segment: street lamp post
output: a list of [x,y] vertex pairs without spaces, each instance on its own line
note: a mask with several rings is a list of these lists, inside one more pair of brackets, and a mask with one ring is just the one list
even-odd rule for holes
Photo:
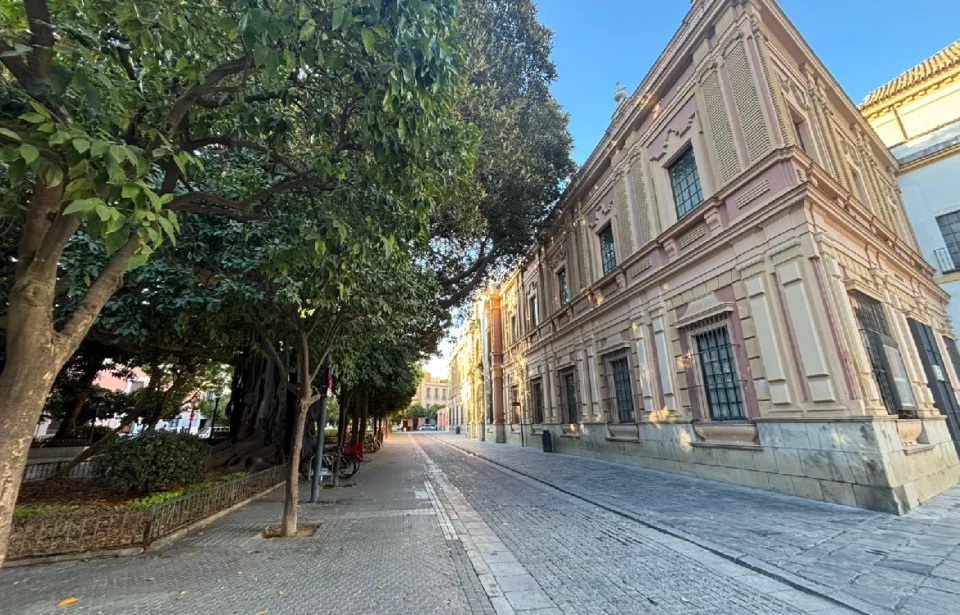
[[210,428],[208,439],[212,439],[214,435],[214,431],[215,423],[218,411],[219,402],[222,394],[219,390],[217,391],[208,391],[207,398],[208,401],[215,401],[215,405],[211,419]]

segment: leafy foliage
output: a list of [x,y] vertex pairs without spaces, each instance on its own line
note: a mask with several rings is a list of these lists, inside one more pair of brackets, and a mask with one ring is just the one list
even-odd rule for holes
[[121,438],[112,442],[101,456],[95,457],[93,463],[94,474],[105,482],[110,488],[118,491],[153,492],[160,488],[184,486],[202,482],[209,459],[209,447],[204,441],[192,436],[170,432],[146,431],[134,438]]

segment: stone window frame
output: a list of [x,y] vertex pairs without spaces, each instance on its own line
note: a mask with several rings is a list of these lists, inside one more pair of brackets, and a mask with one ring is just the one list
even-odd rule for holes
[[[707,315],[697,321],[679,326],[682,365],[687,377],[687,393],[690,403],[690,410],[694,421],[701,422],[731,423],[749,421],[760,416],[759,405],[753,384],[750,379],[749,360],[746,353],[745,342],[739,317],[736,313],[735,306],[727,306],[721,311]],[[703,374],[703,369],[697,349],[696,336],[726,327],[732,349],[731,358],[734,364],[740,384],[740,393],[744,411],[743,417],[727,419],[717,419],[711,416]]]
[[808,157],[817,162],[821,161],[816,135],[813,131],[813,125],[807,113],[788,101],[786,102],[787,112],[787,118],[791,125],[794,131],[794,139],[798,141],[797,145]]
[[567,305],[570,299],[569,292],[569,277],[565,263],[564,263],[554,269],[554,274],[557,284],[557,299],[560,307]]
[[[557,377],[557,398],[559,402],[560,417],[560,424],[579,424],[580,420],[583,416],[580,406],[582,395],[579,384],[578,371],[576,365],[571,365],[560,366],[556,371]],[[565,382],[565,376],[572,376],[574,391],[576,396],[573,404],[576,410],[577,416],[577,421],[573,423],[568,422],[566,419],[570,418],[569,413],[569,401],[567,397]]]
[[[528,380],[528,386],[529,408],[531,412],[531,423],[537,425],[541,425],[545,422],[546,410],[546,402],[544,378],[541,375]],[[539,406],[536,402],[536,397],[533,392],[537,390],[540,392]],[[537,420],[538,409],[539,411],[539,422]]]
[[[638,369],[636,365],[636,354],[632,352],[629,341],[615,347],[605,350],[599,358],[600,371],[599,375],[601,394],[601,410],[605,413],[608,423],[621,424],[639,423],[644,410],[642,398],[637,383]],[[621,359],[626,359],[629,376],[630,398],[632,403],[631,420],[627,421],[620,421],[619,402],[616,392],[613,369],[613,363]]]
[[[703,186],[700,177],[699,165],[694,148],[691,146],[681,149],[666,166],[667,171],[670,183],[670,195],[674,205],[674,209],[678,220],[682,219],[687,216],[693,213],[705,203]],[[677,167],[688,155],[692,162],[692,169],[693,181],[696,185],[696,190],[699,200],[687,208],[682,213],[680,210],[681,205],[687,207],[689,201],[677,202],[677,183],[674,172]],[[680,181],[690,182],[689,178],[684,178]]]
[[[707,202],[716,192],[720,178],[709,148],[704,136],[698,111],[692,114],[685,126],[678,130],[668,129],[666,138],[662,142],[659,138],[648,149],[651,153],[651,179],[656,196],[655,204],[662,226],[661,233],[681,220],[677,215],[669,173],[669,167],[689,148],[693,150],[701,186],[702,204]],[[682,219],[687,219],[697,216],[698,206]]]
[[[614,228],[613,220],[608,220],[595,234],[597,238],[597,249],[599,256],[601,278],[615,270],[619,262],[617,250],[616,232]],[[609,269],[606,268],[606,260],[604,256],[604,236],[609,233],[610,239],[610,243],[612,250],[613,261]]]
[[[508,394],[508,400],[510,424],[521,424],[523,421],[523,409],[520,392],[519,384],[514,384],[509,387]],[[516,406],[515,402],[519,402]],[[514,419],[519,419],[516,421],[512,420]]]

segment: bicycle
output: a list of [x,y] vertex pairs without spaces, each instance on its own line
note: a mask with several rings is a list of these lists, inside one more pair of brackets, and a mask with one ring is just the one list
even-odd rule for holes
[[[359,469],[359,461],[354,455],[341,455],[339,474],[340,478],[347,479],[353,476]],[[301,477],[308,480],[312,475],[315,455],[311,453],[301,458],[299,469]],[[321,462],[322,466],[326,468],[332,472],[335,465],[336,457],[333,452],[323,454]]]
[[382,446],[383,441],[382,436],[373,435],[369,435],[364,437],[364,451],[368,453],[375,453],[379,451]]

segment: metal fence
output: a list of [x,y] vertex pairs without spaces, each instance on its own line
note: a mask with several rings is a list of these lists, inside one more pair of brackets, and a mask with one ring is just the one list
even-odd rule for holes
[[[29,482],[42,480],[50,478],[56,474],[61,468],[69,462],[59,461],[54,462],[46,462],[33,464],[29,464],[25,467],[23,475],[23,482]],[[71,478],[78,478],[89,477],[93,475],[93,465],[92,460],[82,462],[72,469],[69,476]]]
[[45,514],[19,519],[15,518],[7,555],[9,560],[132,547],[147,547],[152,542],[256,495],[284,481],[287,474],[287,466],[276,466],[269,469],[211,487],[142,509],[84,511]]

